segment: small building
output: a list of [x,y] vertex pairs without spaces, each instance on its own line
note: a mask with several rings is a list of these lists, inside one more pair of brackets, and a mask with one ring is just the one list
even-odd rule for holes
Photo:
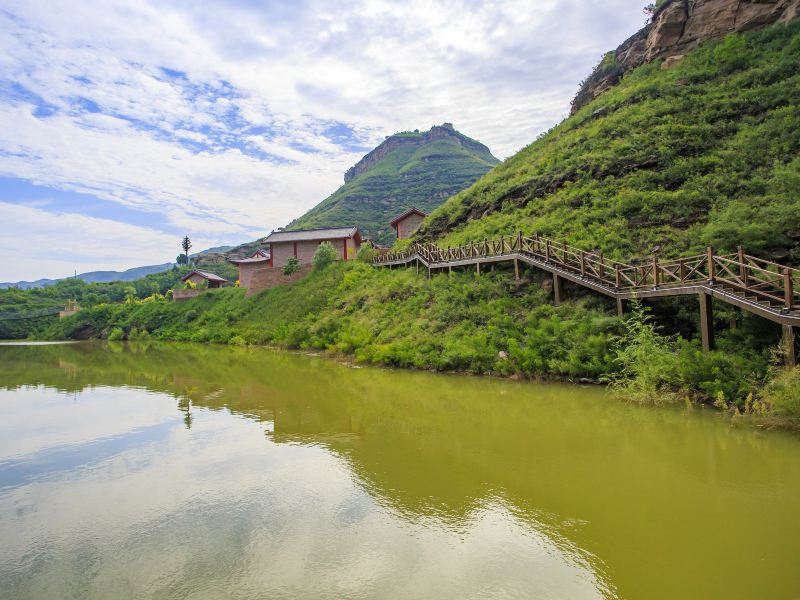
[[239,286],[246,289],[251,289],[255,275],[266,268],[270,268],[270,253],[258,248],[254,254],[246,258],[231,258],[227,261],[237,266],[239,270]]
[[190,282],[198,286],[206,282],[209,289],[213,289],[223,287],[230,284],[229,281],[213,273],[198,270],[194,270],[180,279],[184,282]]
[[321,229],[273,232],[262,241],[270,246],[269,267],[274,268],[282,268],[291,256],[296,257],[301,265],[309,265],[319,245],[324,242],[330,242],[338,252],[341,260],[354,260],[362,242],[361,234],[357,227],[346,227],[342,228],[329,228]]
[[397,239],[408,239],[418,228],[424,219],[428,214],[414,207],[399,215],[390,221],[390,225],[395,229],[396,233]]

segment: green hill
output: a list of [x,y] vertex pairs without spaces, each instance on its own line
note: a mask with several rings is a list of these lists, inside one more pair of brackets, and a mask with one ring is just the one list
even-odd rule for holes
[[[751,254],[800,265],[800,20],[796,20],[706,43],[666,70],[659,59],[626,73],[624,79],[581,108],[576,113],[436,210],[422,226],[420,236],[444,238],[448,244],[514,232],[539,233],[590,249],[598,247],[613,257],[643,256],[660,249],[663,255],[696,254],[710,244],[722,252],[734,251],[739,243]],[[611,52],[603,62],[616,60]]]
[[345,174],[345,184],[314,208],[288,225],[286,229],[300,229],[354,225],[360,228],[363,235],[380,243],[391,243],[394,234],[388,223],[393,217],[413,206],[426,211],[433,210],[450,196],[465,189],[499,163],[486,146],[460,133],[447,123],[425,132],[404,132],[390,136]]

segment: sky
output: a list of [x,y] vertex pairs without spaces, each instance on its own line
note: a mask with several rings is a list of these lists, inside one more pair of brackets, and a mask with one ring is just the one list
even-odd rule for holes
[[291,221],[335,191],[343,182],[343,173],[389,134],[450,122],[461,132],[488,145],[497,158],[507,158],[564,118],[580,83],[600,58],[645,24],[644,0],[498,0],[406,1],[362,0],[240,0],[76,1],[0,0],[0,282],[60,277],[93,270],[117,270],[175,260],[183,235],[191,236],[194,250],[252,241]]

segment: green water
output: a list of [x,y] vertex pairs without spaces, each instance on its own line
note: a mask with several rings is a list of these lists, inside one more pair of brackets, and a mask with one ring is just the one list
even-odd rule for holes
[[0,346],[0,599],[111,598],[326,598],[741,599],[795,599],[800,597],[800,436],[742,426],[702,409],[650,409],[624,405],[592,387],[536,384],[345,366],[323,358],[272,351],[185,346],[76,345]]

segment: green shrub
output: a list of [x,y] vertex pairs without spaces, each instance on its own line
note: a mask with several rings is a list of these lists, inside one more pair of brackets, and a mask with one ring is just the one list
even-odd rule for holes
[[123,329],[119,327],[115,327],[109,332],[107,340],[112,341],[119,341],[125,339],[125,334]]
[[315,269],[322,270],[337,260],[338,254],[333,245],[329,242],[322,242],[318,247],[312,259],[312,264]]
[[234,346],[246,346],[247,344],[246,340],[241,335],[235,335],[228,339],[228,344]]
[[800,418],[800,366],[789,369],[780,369],[776,371],[761,393],[761,399],[770,405],[775,413],[779,415]]
[[184,322],[189,323],[195,320],[198,316],[198,312],[195,310],[191,309],[186,312],[184,316]]
[[289,276],[295,273],[300,270],[300,265],[299,261],[297,257],[291,256],[287,261],[282,270],[283,275]]
[[619,365],[619,371],[607,378],[614,390],[628,399],[639,402],[658,404],[674,399],[673,388],[678,383],[677,376],[679,362],[673,339],[662,335],[645,308],[637,301],[631,302],[632,314],[625,322],[626,332],[616,340],[616,359]]
[[360,262],[368,264],[372,263],[376,253],[374,247],[371,242],[365,242],[360,248],[355,258]]

